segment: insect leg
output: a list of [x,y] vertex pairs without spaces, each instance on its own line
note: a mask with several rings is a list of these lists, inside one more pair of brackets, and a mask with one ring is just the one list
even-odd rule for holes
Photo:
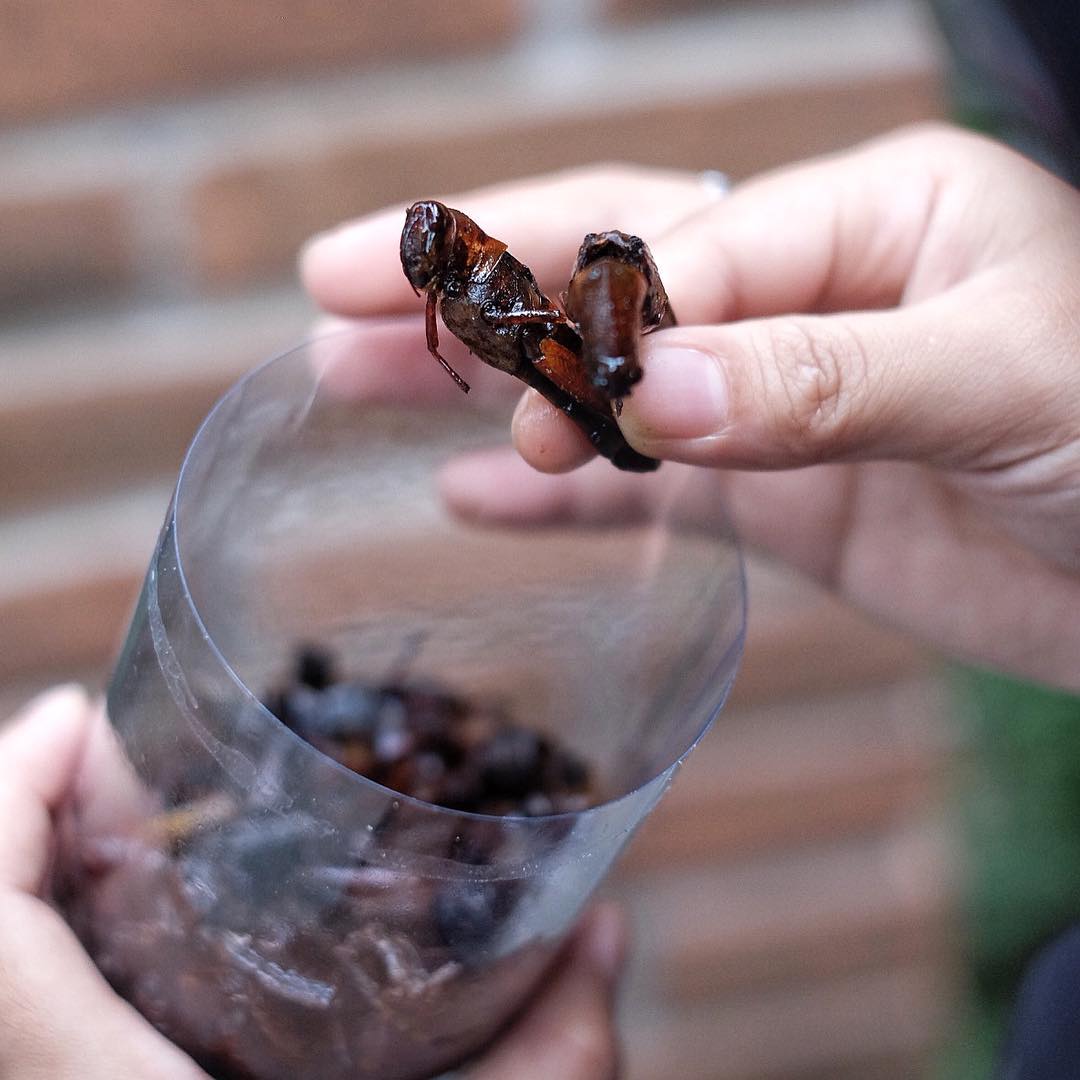
[[469,385],[442,356],[438,350],[438,333],[436,317],[437,301],[436,289],[428,289],[425,312],[426,341],[429,352],[443,367],[451,376],[464,393],[468,393],[470,389]]
[[490,305],[484,305],[481,310],[485,321],[495,326],[508,327],[565,323],[568,321],[564,313],[556,308],[548,309],[531,309],[502,312]]

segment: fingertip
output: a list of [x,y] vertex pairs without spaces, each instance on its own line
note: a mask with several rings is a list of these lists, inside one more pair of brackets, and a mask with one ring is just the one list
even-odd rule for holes
[[521,527],[558,518],[565,509],[565,486],[554,476],[541,474],[512,449],[504,446],[460,454],[446,463],[439,474],[439,493],[447,506],[458,518],[472,523],[493,525],[512,524]]
[[67,781],[86,743],[94,714],[90,697],[83,686],[73,683],[53,687],[39,694],[19,710],[5,735],[6,749],[0,767],[10,768],[18,779],[31,779],[47,793],[59,788]]
[[11,726],[0,735],[0,814],[5,829],[0,834],[0,887],[13,887],[16,891],[33,893],[39,891],[49,856],[53,814],[71,788],[87,741],[93,715],[85,688],[72,684],[55,687],[35,697],[17,714]]
[[345,235],[351,229],[347,224],[315,234],[304,243],[297,256],[297,268],[302,285],[319,304],[332,310],[334,305],[327,303],[336,296],[342,274],[346,267],[352,246]]
[[502,479],[508,468],[512,469],[517,459],[504,460],[510,452],[499,449],[478,451],[457,456],[446,463],[440,471],[438,478],[439,493],[443,501],[456,517],[473,522],[485,521],[492,513],[494,508],[501,505],[498,497]]
[[365,249],[392,236],[396,237],[400,232],[405,208],[394,207],[386,208],[353,220],[343,222],[313,235],[301,246],[298,256],[298,262],[302,275],[323,273],[330,270],[341,270]]
[[318,305],[327,311],[344,315],[359,315],[406,309],[415,299],[399,266],[399,242],[405,208],[395,206],[315,235],[304,244],[298,255],[298,271],[301,283]]
[[569,472],[590,460],[595,453],[584,434],[558,409],[536,391],[529,389],[520,399],[514,413],[511,427],[514,446],[522,457],[537,471],[552,474]]

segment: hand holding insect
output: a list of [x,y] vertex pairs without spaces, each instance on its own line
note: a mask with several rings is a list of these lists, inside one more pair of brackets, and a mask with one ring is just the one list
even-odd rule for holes
[[[763,548],[862,605],[944,648],[1050,682],[1080,687],[1080,516],[1076,310],[1080,310],[1080,199],[1075,190],[993,141],[944,127],[924,127],[873,140],[863,146],[746,181],[721,200],[694,174],[606,166],[506,184],[453,199],[521,250],[542,283],[561,282],[584,233],[600,219],[651,239],[681,323],[640,339],[646,376],[625,402],[616,425],[642,455],[695,465],[703,514],[722,499],[747,544]],[[510,452],[456,473],[448,496],[461,516],[490,521],[619,520],[648,487],[605,468],[582,468],[593,450],[560,410],[529,392],[513,416],[516,458]],[[304,277],[317,303],[340,315],[383,315],[416,306],[396,259],[402,212],[398,208],[351,224],[307,250]],[[416,332],[403,326],[393,348],[404,357]]]

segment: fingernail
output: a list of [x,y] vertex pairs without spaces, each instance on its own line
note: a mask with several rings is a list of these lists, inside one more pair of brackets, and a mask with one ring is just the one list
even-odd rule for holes
[[625,919],[619,908],[612,904],[604,904],[595,911],[591,917],[586,944],[586,954],[589,962],[605,979],[614,980],[622,969],[626,951],[626,928]]
[[653,441],[692,440],[716,435],[726,426],[728,414],[729,394],[727,379],[720,360],[715,355],[693,347],[664,346],[655,348],[645,360],[645,374],[640,384],[625,401],[621,425],[636,446]]

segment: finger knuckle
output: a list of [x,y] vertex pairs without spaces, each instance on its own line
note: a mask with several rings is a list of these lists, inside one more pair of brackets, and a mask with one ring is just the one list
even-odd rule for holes
[[804,451],[808,445],[819,452],[835,451],[845,443],[851,432],[856,407],[867,381],[867,357],[860,337],[833,317],[826,332],[824,320],[798,319],[784,320],[770,327],[766,344],[767,362],[773,365],[780,393],[775,419],[779,436],[795,450]]
[[880,143],[895,157],[907,160],[918,159],[932,164],[936,172],[970,172],[975,164],[998,167],[1016,157],[1013,153],[1005,148],[1000,142],[978,132],[968,130],[940,120],[927,120],[913,123],[883,137]]
[[887,141],[910,151],[912,144],[925,146],[932,149],[961,144],[967,142],[967,133],[962,129],[947,122],[935,119],[914,121],[897,129],[890,136],[886,136]]

